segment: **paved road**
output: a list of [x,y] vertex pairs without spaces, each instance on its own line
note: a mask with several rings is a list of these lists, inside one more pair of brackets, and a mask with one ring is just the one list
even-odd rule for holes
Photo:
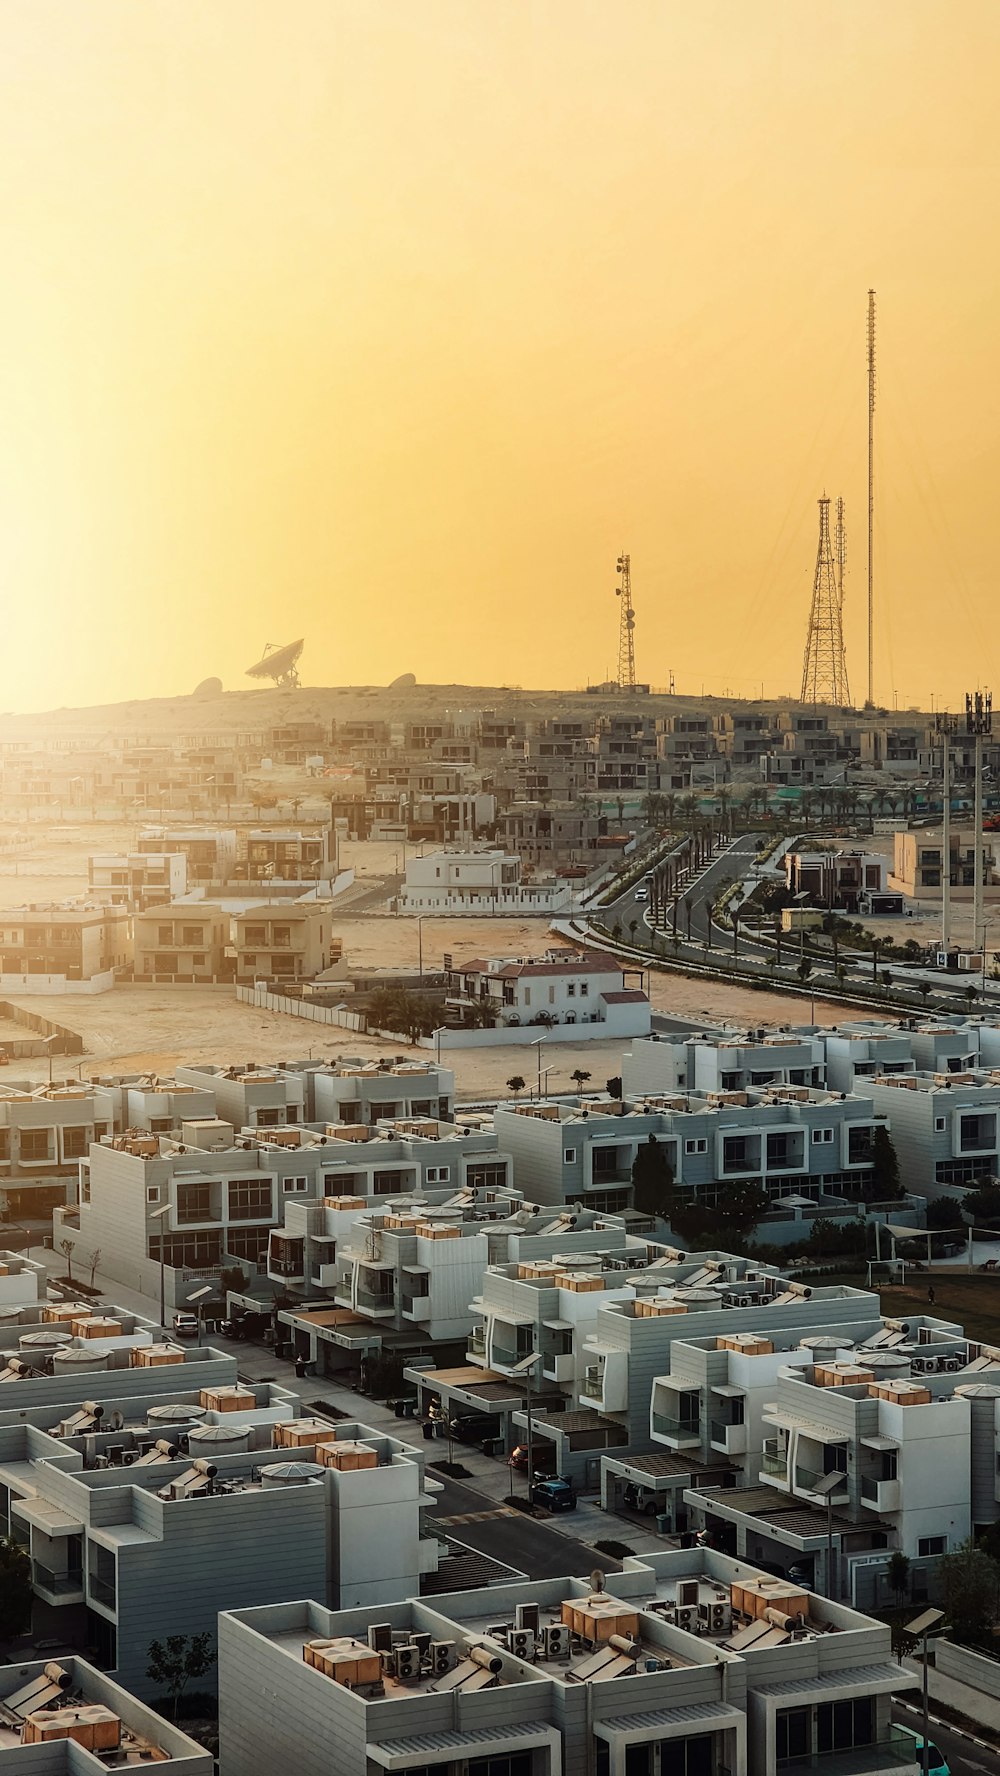
[[[447,1479],[430,1468],[427,1475],[444,1486],[437,1503],[425,1516],[426,1531],[438,1527],[459,1541],[534,1578],[587,1575],[599,1564],[604,1570],[619,1570],[621,1563],[598,1555],[593,1548],[556,1530],[545,1519],[533,1519],[462,1482]],[[523,1489],[523,1477],[518,1477]]]
[[[996,1751],[978,1746],[946,1725],[935,1721],[932,1704],[931,1712],[930,1739],[936,1744],[947,1760],[952,1776],[995,1776],[1000,1762]],[[922,1713],[917,1692],[913,1692],[916,1706],[912,1708],[896,1703],[893,1709],[893,1719],[898,1724],[922,1733]]]

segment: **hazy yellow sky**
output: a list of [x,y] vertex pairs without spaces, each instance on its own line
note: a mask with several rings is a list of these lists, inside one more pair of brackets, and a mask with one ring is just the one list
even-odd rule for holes
[[631,549],[639,677],[685,690],[797,691],[815,551],[816,496],[843,491],[849,505],[849,669],[856,698],[864,692],[865,304],[870,283],[880,299],[877,691],[885,702],[956,701],[966,684],[989,683],[995,660],[1000,387],[1000,9],[995,0],[726,0],[463,0],[0,0],[0,319],[0,566],[6,639],[2,709],[185,691],[210,672],[235,689],[265,643],[306,635],[305,681],[384,683],[406,669],[425,679],[575,686],[615,670],[615,555]]

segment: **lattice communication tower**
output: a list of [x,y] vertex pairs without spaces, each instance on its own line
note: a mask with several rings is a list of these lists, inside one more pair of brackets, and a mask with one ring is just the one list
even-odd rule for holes
[[630,557],[628,553],[623,553],[618,557],[616,570],[622,581],[616,589],[616,594],[621,600],[619,639],[618,683],[620,689],[634,689],[636,684],[634,646],[634,632],[635,620],[632,602],[630,572]]
[[824,495],[819,501],[819,537],[813,590],[804,660],[800,701],[805,704],[827,703],[842,707],[849,706],[850,700],[842,620],[844,531],[842,501],[838,501],[837,559],[835,563],[830,530],[830,499]]

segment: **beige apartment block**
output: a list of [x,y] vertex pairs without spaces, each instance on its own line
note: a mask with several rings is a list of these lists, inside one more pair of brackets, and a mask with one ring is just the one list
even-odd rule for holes
[[189,905],[175,904],[151,908],[137,914],[134,919],[135,979],[149,983],[180,984],[209,983],[232,978],[231,917],[221,907],[213,903],[197,902]]
[[[909,897],[940,900],[943,875],[943,835],[940,827],[895,832],[893,870],[888,887]],[[970,828],[952,827],[949,834],[950,880],[953,900],[972,902],[974,889],[975,851],[974,831]],[[986,833],[983,837],[983,878],[985,899],[1000,900],[1000,873],[997,862],[998,836]]]
[[332,906],[330,902],[287,903],[260,903],[235,917],[236,978],[239,983],[250,984],[256,979],[279,981],[300,981],[313,979],[340,957],[340,942],[332,939]]
[[0,982],[4,991],[33,990],[41,992],[66,990],[66,984],[96,982],[100,976],[108,976],[107,985],[112,984],[114,970],[128,965],[132,955],[128,914],[124,909],[85,904],[42,903],[4,910],[0,915]]

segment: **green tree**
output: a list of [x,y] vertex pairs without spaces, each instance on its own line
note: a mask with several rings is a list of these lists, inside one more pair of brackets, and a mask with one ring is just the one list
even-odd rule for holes
[[880,1125],[875,1128],[871,1146],[872,1164],[868,1190],[864,1193],[876,1201],[898,1200],[905,1194],[901,1181],[899,1163],[895,1148],[888,1131],[884,1126]]
[[66,1258],[67,1270],[67,1279],[71,1284],[73,1280],[72,1273],[72,1260],[76,1242],[72,1239],[67,1237],[60,1241],[59,1249]]
[[896,1599],[897,1607],[901,1606],[909,1591],[911,1563],[908,1557],[898,1549],[891,1554],[888,1564],[887,1575],[889,1584]]
[[506,1082],[509,1091],[517,1098],[525,1088],[526,1080],[521,1076],[516,1074],[509,1078]]
[[582,1093],[583,1087],[591,1078],[591,1072],[577,1067],[571,1074],[571,1078],[577,1088],[578,1093]]
[[0,1645],[5,1644],[30,1627],[33,1595],[30,1558],[17,1542],[8,1538],[0,1538]]
[[976,1546],[971,1536],[955,1550],[939,1557],[936,1574],[943,1605],[950,1620],[954,1639],[976,1640],[988,1632],[996,1618],[1000,1571],[997,1562]]
[[994,1226],[1000,1222],[1000,1185],[993,1181],[984,1181],[980,1188],[966,1194],[961,1203],[962,1212],[971,1222],[973,1226]]
[[150,1680],[163,1686],[171,1700],[173,1719],[177,1719],[180,1702],[188,1683],[208,1673],[215,1661],[210,1634],[206,1632],[190,1636],[180,1635],[168,1636],[164,1642],[154,1640],[149,1644],[147,1674]]
[[674,1174],[664,1147],[651,1132],[646,1141],[638,1148],[632,1168],[633,1206],[643,1214],[670,1221],[674,1199]]
[[605,1089],[609,1098],[616,1101],[621,1101],[623,1094],[623,1084],[621,1076],[614,1076],[606,1080]]

